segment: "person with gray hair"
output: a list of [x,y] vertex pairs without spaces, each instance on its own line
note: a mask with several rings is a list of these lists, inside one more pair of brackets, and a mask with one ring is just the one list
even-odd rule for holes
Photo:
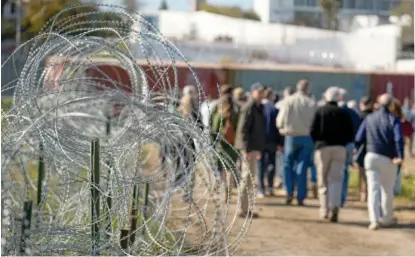
[[393,214],[394,186],[397,173],[397,165],[401,164],[404,157],[404,145],[400,119],[390,112],[393,101],[393,97],[389,94],[383,94],[378,99],[380,107],[376,112],[369,114],[365,120],[361,124],[355,139],[357,143],[366,144],[367,152],[364,159],[364,164],[366,172],[368,191],[368,207],[370,224],[368,229],[375,230],[382,226],[388,227],[398,223]]
[[338,98],[338,89],[333,87],[327,90],[324,95],[326,105],[318,108],[312,122],[311,131],[311,136],[315,145],[315,152],[314,159],[317,170],[317,175],[320,210],[320,219],[328,219],[331,210],[330,222],[338,222],[339,209],[341,204],[341,191],[344,172],[344,164],[346,160],[346,145],[354,139],[353,124],[351,118],[346,110],[339,107],[337,102]]
[[307,195],[307,170],[310,165],[310,162],[313,151],[313,144],[310,135],[310,130],[311,124],[315,111],[315,101],[310,97],[311,87],[310,83],[306,80],[300,80],[297,85],[297,92],[286,99],[277,116],[276,123],[280,133],[285,136],[284,149],[284,175],[285,185],[287,192],[286,204],[291,206],[294,196],[294,184],[297,188],[297,197],[298,205],[302,206]]
[[295,93],[294,89],[292,87],[288,87],[284,89],[283,94],[283,98],[275,104],[275,108],[279,109],[278,110],[283,106],[284,102],[284,100],[288,98],[290,96]]
[[[344,207],[347,197],[348,193],[349,179],[349,168],[353,163],[353,154],[355,147],[354,140],[351,140],[346,147],[347,151],[347,155],[344,168],[344,176],[342,190],[341,207]],[[339,107],[345,109],[349,114],[352,120],[353,124],[354,131],[354,135],[356,135],[358,129],[361,121],[359,114],[354,110],[348,107],[346,100],[348,92],[345,89],[337,87],[338,93],[338,98],[339,96],[338,103]]]

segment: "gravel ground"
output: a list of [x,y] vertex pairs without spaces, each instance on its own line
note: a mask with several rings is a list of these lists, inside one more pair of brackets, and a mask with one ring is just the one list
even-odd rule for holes
[[395,208],[399,223],[397,227],[375,231],[368,231],[368,216],[365,204],[356,201],[356,197],[352,194],[346,207],[340,212],[338,225],[318,220],[318,200],[307,200],[305,207],[285,206],[283,193],[279,192],[276,197],[271,197],[257,200],[256,208],[261,217],[252,221],[251,227],[243,243],[235,255],[357,255],[415,255],[415,203],[396,203]]

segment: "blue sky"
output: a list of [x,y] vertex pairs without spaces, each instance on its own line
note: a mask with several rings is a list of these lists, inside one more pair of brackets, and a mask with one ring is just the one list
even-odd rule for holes
[[[233,6],[237,5],[244,9],[248,9],[252,8],[252,0],[208,0],[208,3],[215,4]],[[191,0],[167,0],[168,5],[171,10],[180,10],[185,11],[190,10],[191,6]],[[157,10],[160,5],[161,0],[138,0],[139,4],[140,2],[143,10]],[[102,0],[102,2],[110,3],[115,4],[122,4],[125,0]]]

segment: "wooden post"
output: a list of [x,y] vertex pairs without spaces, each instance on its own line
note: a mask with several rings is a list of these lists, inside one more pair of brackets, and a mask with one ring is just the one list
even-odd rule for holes
[[94,139],[91,143],[91,223],[92,245],[92,255],[94,256],[99,255],[98,251],[99,241],[99,228],[100,206],[99,186],[100,172],[100,147],[98,139]]
[[21,231],[20,250],[20,254],[21,256],[26,255],[27,241],[29,237],[30,230],[31,226],[32,210],[32,205],[33,205],[32,201],[26,201],[25,200],[23,209],[24,215],[22,221]]

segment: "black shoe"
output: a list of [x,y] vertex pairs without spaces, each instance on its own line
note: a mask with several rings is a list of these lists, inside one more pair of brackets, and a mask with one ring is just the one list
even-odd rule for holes
[[336,209],[333,209],[332,214],[330,220],[331,222],[336,223],[338,222],[338,208],[334,208]]
[[298,204],[298,206],[304,206],[304,200],[297,200]]
[[258,218],[260,216],[256,213],[251,211],[249,211],[240,213],[239,214],[238,216],[241,218],[246,218],[250,216],[254,219]]
[[291,205],[293,200],[293,197],[290,197],[290,196],[286,198],[286,203],[287,205]]

